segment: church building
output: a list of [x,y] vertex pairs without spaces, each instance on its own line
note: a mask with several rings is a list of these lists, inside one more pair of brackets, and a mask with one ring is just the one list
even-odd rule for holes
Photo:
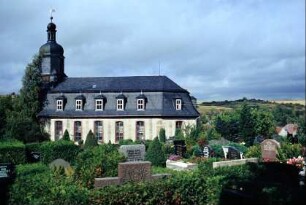
[[191,97],[188,91],[182,88],[166,76],[134,76],[112,77],[69,77],[65,74],[64,63],[64,48],[56,42],[56,26],[52,21],[53,17],[47,27],[48,38],[47,43],[41,46],[39,51],[42,56],[42,61],[40,70],[44,84],[48,89],[44,108],[38,115],[43,125],[46,132],[50,134],[51,140],[57,140],[62,138],[65,130],[68,130],[71,140],[76,142],[80,140],[84,140],[91,129],[100,143],[106,143],[110,141],[113,143],[117,143],[122,139],[142,140],[153,139],[158,135],[161,128],[165,128],[167,137],[174,136],[176,129],[181,129],[187,126],[195,126],[199,117],[199,113],[196,109],[196,105],[195,98]]

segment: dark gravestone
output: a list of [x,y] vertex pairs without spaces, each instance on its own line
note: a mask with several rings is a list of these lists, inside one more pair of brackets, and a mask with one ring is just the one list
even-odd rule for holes
[[224,154],[227,160],[228,159],[242,159],[242,154],[237,148],[230,146],[223,146]]
[[30,152],[28,158],[29,161],[32,162],[39,162],[41,158],[41,153],[39,152]]
[[15,168],[14,164],[10,163],[0,163],[0,199],[0,204],[7,204],[9,193],[8,195],[9,186],[13,181],[15,177]]
[[174,145],[174,149],[175,155],[180,155],[178,156],[184,157],[186,152],[186,145],[184,140],[175,140],[173,141]]
[[279,144],[276,140],[270,139],[266,139],[261,143],[261,147],[262,159],[265,161],[277,161],[277,153],[278,153],[277,149],[280,148],[280,142]]

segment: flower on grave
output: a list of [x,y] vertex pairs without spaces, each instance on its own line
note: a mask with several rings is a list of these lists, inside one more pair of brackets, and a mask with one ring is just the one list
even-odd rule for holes
[[298,168],[302,168],[304,163],[304,161],[303,157],[299,156],[297,157],[299,158],[296,158],[294,157],[287,160],[287,164],[289,164],[297,166]]
[[178,155],[170,155],[168,158],[168,159],[173,161],[177,161],[181,159],[182,159],[182,157]]

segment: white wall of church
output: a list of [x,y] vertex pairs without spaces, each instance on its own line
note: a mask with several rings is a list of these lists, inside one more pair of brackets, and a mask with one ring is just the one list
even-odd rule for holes
[[174,119],[152,118],[134,118],[112,119],[103,119],[99,118],[95,119],[68,119],[52,119],[45,124],[45,131],[49,133],[52,141],[56,140],[55,139],[55,121],[62,121],[62,135],[67,128],[71,139],[74,139],[74,121],[80,121],[82,125],[82,138],[85,142],[87,134],[90,130],[94,131],[94,121],[102,121],[103,125],[103,140],[106,144],[110,141],[115,144],[115,125],[117,121],[122,121],[124,125],[124,139],[129,139],[136,140],[136,121],[144,121],[145,133],[145,139],[153,140],[158,135],[161,128],[165,128],[167,137],[174,136],[176,128],[176,121],[183,121],[183,126],[195,126],[197,119]]

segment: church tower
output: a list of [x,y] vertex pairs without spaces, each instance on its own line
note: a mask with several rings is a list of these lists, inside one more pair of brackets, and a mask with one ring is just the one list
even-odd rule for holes
[[52,16],[50,17],[51,21],[47,26],[47,38],[48,36],[47,43],[46,43],[40,47],[39,51],[42,58],[41,68],[40,69],[43,81],[47,84],[54,85],[64,80],[66,76],[64,72],[64,51],[63,47],[56,42],[56,25],[52,22],[53,18]]

